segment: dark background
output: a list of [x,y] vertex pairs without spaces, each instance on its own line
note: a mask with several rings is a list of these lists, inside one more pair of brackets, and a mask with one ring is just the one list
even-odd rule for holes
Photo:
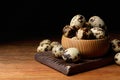
[[101,0],[67,0],[59,1],[57,0],[53,1],[54,2],[44,0],[44,1],[41,0],[37,1],[6,1],[4,6],[4,13],[3,18],[4,16],[5,21],[4,25],[1,26],[0,33],[1,38],[0,39],[1,41],[16,40],[32,38],[32,39],[36,38],[40,38],[45,37],[43,38],[56,37],[60,37],[62,34],[62,29],[67,23],[68,25],[70,21],[73,16],[77,14],[81,14],[85,16],[87,21],[91,16],[96,15],[100,16],[105,22],[108,27],[109,32],[119,33],[119,17],[120,19],[119,12],[119,5],[116,5],[120,2],[114,2],[110,0],[108,1],[110,2],[105,2]]

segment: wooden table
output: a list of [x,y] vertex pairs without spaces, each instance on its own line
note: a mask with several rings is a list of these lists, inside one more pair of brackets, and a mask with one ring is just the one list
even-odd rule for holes
[[[120,66],[119,66],[115,64],[110,65],[96,69],[85,72],[70,76],[67,76],[53,69],[49,68],[49,67],[42,64],[36,61],[35,62],[34,56],[36,52],[36,49],[38,45],[41,40],[42,39],[30,39],[28,40],[23,40],[13,41],[4,43],[0,43],[0,80],[120,80]],[[117,34],[111,34],[112,38],[120,38],[120,34],[116,35]],[[54,39],[53,37],[52,40]]]

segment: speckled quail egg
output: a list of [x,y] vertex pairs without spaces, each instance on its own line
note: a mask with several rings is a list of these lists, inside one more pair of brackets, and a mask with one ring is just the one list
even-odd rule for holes
[[51,45],[52,49],[54,46],[60,45],[60,42],[56,41],[52,41],[50,45]]
[[77,38],[80,39],[92,39],[93,38],[93,34],[91,30],[88,28],[80,28],[76,33]]
[[63,28],[63,32],[62,30],[64,36],[71,38],[75,36],[76,34],[77,28],[75,26],[71,27],[69,26],[71,25],[67,25]]
[[94,16],[90,17],[90,19],[88,21],[92,27],[103,27],[105,24],[103,20],[104,19],[102,19],[98,16]]
[[86,21],[85,17],[83,15],[79,14],[76,15],[72,18],[70,22],[70,26],[77,26],[82,27]]
[[48,44],[42,44],[37,47],[37,51],[38,53],[41,52],[50,51],[51,50],[51,46]]
[[75,62],[79,60],[80,60],[80,53],[78,49],[76,48],[73,47],[69,48],[65,49],[65,50],[62,56],[63,60],[65,60],[67,62]]
[[111,45],[114,52],[116,53],[120,52],[120,40],[118,39],[115,39],[111,40]]
[[59,45],[54,46],[52,49],[52,54],[57,58],[61,58],[64,51],[64,47],[63,49],[62,45],[59,44]]
[[51,42],[51,40],[47,39],[45,39],[41,41],[39,45],[48,44],[52,43]]
[[102,39],[106,37],[106,35],[105,30],[99,27],[95,27],[91,28],[91,30],[92,31],[94,36],[95,36],[96,39]]
[[114,59],[116,64],[120,65],[120,52],[115,54]]
[[79,39],[75,36],[70,39],[77,40]]

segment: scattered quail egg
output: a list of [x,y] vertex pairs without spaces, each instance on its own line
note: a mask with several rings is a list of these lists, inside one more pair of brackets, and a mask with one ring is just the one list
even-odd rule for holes
[[39,45],[37,48],[37,52],[51,51],[49,50],[51,50],[51,46],[48,44],[41,44],[43,45]]
[[120,52],[120,40],[118,39],[113,39],[111,42],[112,48],[115,53],[116,53]]
[[65,60],[67,62],[75,62],[79,60],[80,58],[80,53],[78,49],[76,48],[72,48],[74,47],[70,48],[67,48],[64,52],[62,56],[63,60]]
[[52,48],[52,53],[55,57],[60,58],[62,55],[64,51],[64,50],[62,46],[63,45],[57,45]]
[[120,65],[120,52],[115,54],[114,59],[116,64]]

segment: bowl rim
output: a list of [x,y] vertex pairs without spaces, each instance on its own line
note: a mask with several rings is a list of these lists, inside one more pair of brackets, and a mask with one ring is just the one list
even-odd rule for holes
[[105,40],[109,40],[109,37],[106,37],[102,39],[78,39],[78,40],[67,37],[63,35],[62,34],[62,39],[64,36],[64,38],[74,41],[100,41]]

